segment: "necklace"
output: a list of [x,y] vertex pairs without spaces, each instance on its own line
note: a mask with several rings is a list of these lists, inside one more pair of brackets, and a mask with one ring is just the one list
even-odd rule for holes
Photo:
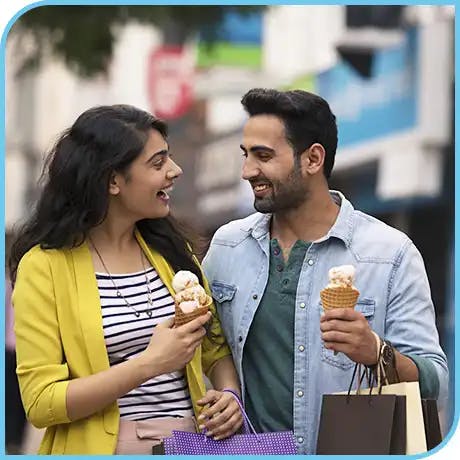
[[140,247],[141,260],[145,279],[145,284],[147,288],[147,297],[148,301],[149,309],[141,312],[139,311],[133,306],[130,303],[122,293],[116,284],[103,260],[101,255],[91,239],[90,240],[91,244],[93,247],[101,263],[108,275],[116,291],[117,298],[122,298],[126,304],[127,307],[133,310],[136,317],[139,317],[141,313],[146,313],[150,317],[152,317],[152,307],[153,305],[152,292],[150,288],[146,271],[142,250]]

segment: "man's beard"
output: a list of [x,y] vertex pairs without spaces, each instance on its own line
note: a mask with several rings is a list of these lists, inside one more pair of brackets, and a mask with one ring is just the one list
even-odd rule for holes
[[271,195],[261,198],[255,197],[254,206],[257,211],[263,213],[269,213],[284,212],[298,208],[302,204],[304,203],[308,195],[308,189],[299,167],[295,165],[292,170],[284,181],[269,181],[265,179],[264,182],[270,182],[271,188]]

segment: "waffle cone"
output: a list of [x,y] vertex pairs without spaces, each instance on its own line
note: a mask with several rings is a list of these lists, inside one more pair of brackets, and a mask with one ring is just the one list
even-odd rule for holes
[[359,291],[355,288],[351,287],[337,287],[333,288],[327,288],[323,289],[320,293],[322,304],[324,309],[327,310],[335,308],[354,308],[356,304],[359,295]]
[[212,296],[207,296],[207,302],[205,305],[201,306],[193,311],[188,313],[184,313],[177,302],[175,302],[175,313],[174,326],[180,326],[187,323],[200,316],[206,314],[209,310],[209,308],[212,303]]

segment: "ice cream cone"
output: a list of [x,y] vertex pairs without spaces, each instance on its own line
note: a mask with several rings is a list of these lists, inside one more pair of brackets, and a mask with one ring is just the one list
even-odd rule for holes
[[322,303],[324,310],[327,310],[335,308],[354,308],[356,304],[359,295],[359,291],[355,288],[349,286],[345,287],[338,286],[336,287],[331,287],[323,289],[320,293]]
[[202,305],[198,308],[188,313],[184,313],[177,302],[175,302],[175,315],[174,326],[180,326],[187,323],[200,316],[206,314],[209,310],[209,308],[212,303],[212,297],[207,295],[207,300],[206,304]]

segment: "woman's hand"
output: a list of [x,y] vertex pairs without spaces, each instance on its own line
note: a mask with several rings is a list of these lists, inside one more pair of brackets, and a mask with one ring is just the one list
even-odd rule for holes
[[155,327],[149,344],[142,354],[142,358],[144,365],[151,377],[178,370],[183,369],[188,362],[192,359],[196,349],[201,343],[206,333],[204,326],[211,316],[209,312],[185,324],[178,327],[174,327],[174,321],[172,318],[161,323]]
[[206,435],[211,436],[216,440],[223,439],[235,434],[241,426],[243,422],[243,417],[239,406],[234,397],[231,393],[214,390],[208,390],[205,396],[196,403],[201,406],[209,405],[209,407],[202,412],[198,419],[200,429],[206,429]]

